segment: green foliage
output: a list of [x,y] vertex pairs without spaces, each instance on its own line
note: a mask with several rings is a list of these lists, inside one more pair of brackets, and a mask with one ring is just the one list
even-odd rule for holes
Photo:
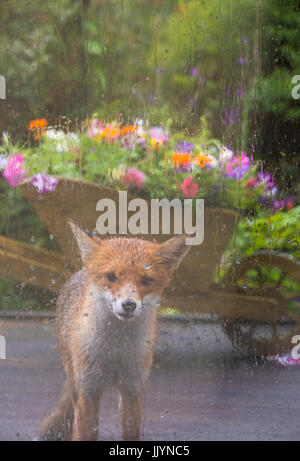
[[247,256],[261,249],[282,251],[292,255],[296,258],[300,258],[300,205],[287,212],[283,212],[279,211],[272,215],[261,216],[255,219],[246,218],[240,222],[237,233],[235,245],[240,255]]

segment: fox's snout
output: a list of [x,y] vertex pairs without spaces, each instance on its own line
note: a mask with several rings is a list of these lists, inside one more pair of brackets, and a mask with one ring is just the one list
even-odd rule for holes
[[121,306],[120,303],[117,303],[116,308],[114,312],[119,319],[124,320],[129,320],[133,319],[137,316],[138,312],[137,307],[138,305],[136,301],[130,298],[128,298],[123,301],[121,301]]
[[112,309],[115,315],[121,320],[131,320],[138,316],[141,312],[143,307],[142,305],[142,301],[139,296],[136,290],[129,286],[124,286],[114,298],[112,305]]
[[136,302],[129,298],[130,299],[126,299],[123,303],[122,301],[122,306],[123,310],[127,313],[132,313],[136,308]]

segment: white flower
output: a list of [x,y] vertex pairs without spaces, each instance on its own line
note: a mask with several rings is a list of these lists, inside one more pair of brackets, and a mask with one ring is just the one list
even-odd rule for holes
[[50,130],[46,130],[45,134],[44,134],[47,139],[57,141],[61,140],[65,138],[65,134],[62,130],[48,129]]
[[145,134],[145,129],[144,131],[143,125],[144,123],[142,119],[137,118],[134,123],[134,126],[138,126],[137,127],[136,133],[138,137],[140,137]]
[[79,138],[77,134],[75,133],[69,132],[71,133],[66,133],[61,130],[48,129],[45,133],[46,138],[55,142],[56,144],[56,151],[59,152],[68,151],[69,147],[72,146],[77,145],[79,142]]
[[215,168],[217,166],[218,162],[216,158],[212,155],[210,154],[206,154],[210,161],[207,165],[208,167],[212,167]]
[[219,159],[222,163],[230,160],[234,154],[234,153],[230,148],[223,146],[220,148],[220,152]]
[[6,157],[2,155],[0,155],[0,170],[2,170],[6,169],[8,165],[8,161],[7,157]]

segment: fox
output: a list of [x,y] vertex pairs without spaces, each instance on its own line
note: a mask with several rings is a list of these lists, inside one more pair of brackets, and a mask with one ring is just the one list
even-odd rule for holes
[[143,421],[143,398],[146,382],[149,376],[152,363],[156,334],[156,325],[162,292],[168,286],[176,269],[191,248],[186,244],[184,235],[177,235],[162,243],[138,238],[131,238],[116,236],[109,238],[92,235],[69,218],[68,222],[79,247],[82,263],[82,269],[74,274],[65,284],[59,293],[55,318],[55,324],[66,380],[63,393],[56,407],[40,427],[38,440],[59,440],[90,441],[98,439],[100,401],[106,389],[114,387],[118,390],[120,401],[119,407],[122,439],[132,441],[141,440]]

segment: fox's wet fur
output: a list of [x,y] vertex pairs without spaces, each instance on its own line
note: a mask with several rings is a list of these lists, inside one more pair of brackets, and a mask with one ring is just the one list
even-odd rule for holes
[[113,386],[119,390],[122,438],[126,440],[140,440],[143,415],[143,391],[151,368],[156,330],[156,320],[161,293],[170,281],[174,271],[189,249],[185,244],[185,236],[175,237],[161,244],[134,238],[119,238],[103,239],[92,237],[70,220],[70,225],[79,246],[83,263],[83,269],[72,276],[62,289],[57,301],[56,324],[60,345],[62,359],[67,378],[64,392],[57,407],[41,426],[39,440],[97,440],[98,432],[98,418],[100,399],[106,389]]

